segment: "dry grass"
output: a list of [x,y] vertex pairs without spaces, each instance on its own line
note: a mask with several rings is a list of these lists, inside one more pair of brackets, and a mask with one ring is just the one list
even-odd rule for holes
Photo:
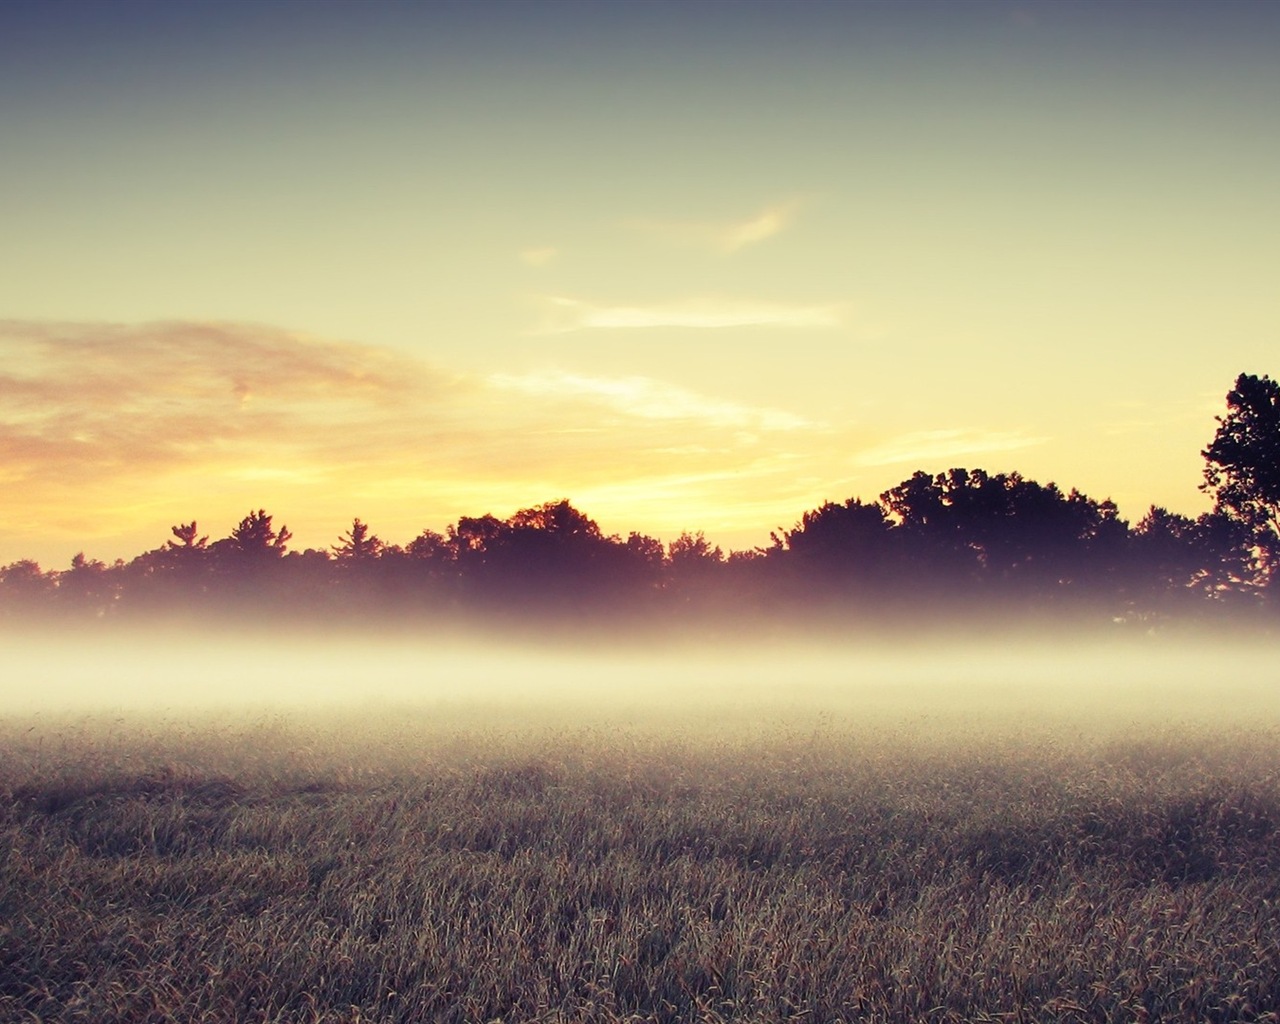
[[648,731],[445,728],[406,720],[393,733],[329,732],[281,723],[149,733],[10,728],[0,768],[0,1020],[19,1022],[258,1022],[983,1021],[1275,1021],[1280,999],[1280,758],[1275,735],[1062,743],[1043,738],[995,745],[856,731],[740,734],[713,747]]

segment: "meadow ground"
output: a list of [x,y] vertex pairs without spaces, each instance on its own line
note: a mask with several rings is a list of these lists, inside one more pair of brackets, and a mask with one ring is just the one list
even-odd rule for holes
[[[956,670],[947,653],[891,680],[839,687],[849,669],[791,665],[822,688],[766,686],[781,664],[757,667],[759,687],[723,686],[713,700],[675,702],[692,680],[672,680],[665,697],[582,687],[518,701],[470,684],[471,698],[394,699],[309,712],[288,709],[24,710],[5,719],[0,756],[0,1021],[118,1022],[389,1022],[1271,1021],[1280,1020],[1280,722],[1265,658],[1228,677],[1217,655],[1172,678],[1184,654],[1151,664],[1157,696],[1110,654],[1060,667],[1061,679],[1027,681],[1022,660]],[[1189,680],[1217,664],[1223,678],[1208,687]],[[952,665],[949,689],[927,685]]]

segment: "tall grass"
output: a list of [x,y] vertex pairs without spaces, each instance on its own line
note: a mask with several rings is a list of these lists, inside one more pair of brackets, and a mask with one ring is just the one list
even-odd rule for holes
[[733,735],[710,746],[695,733],[671,737],[643,729],[401,728],[388,734],[263,722],[255,726],[138,732],[10,727],[0,764],[0,1020],[90,1022],[437,1022],[1276,1021],[1280,1000],[1280,751],[1274,734],[1067,741],[1044,736],[1000,743],[833,729]]

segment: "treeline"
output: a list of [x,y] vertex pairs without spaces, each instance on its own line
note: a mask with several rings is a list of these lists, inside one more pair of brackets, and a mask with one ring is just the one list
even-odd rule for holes
[[194,522],[173,527],[174,539],[127,562],[110,565],[78,555],[66,570],[46,572],[30,560],[0,568],[0,604],[8,614],[62,612],[95,618],[170,611],[323,614],[371,611],[381,615],[447,610],[541,615],[711,611],[782,614],[848,605],[866,608],[987,601],[1096,607],[1110,615],[1141,616],[1193,610],[1198,604],[1253,603],[1266,591],[1240,523],[1216,512],[1192,519],[1154,508],[1132,529],[1110,504],[1011,475],[954,469],[936,476],[918,473],[870,504],[854,499],[808,511],[792,529],[777,532],[768,548],[725,553],[699,534],[684,534],[668,544],[633,531],[626,539],[605,535],[594,521],[565,500],[523,509],[507,519],[463,517],[443,534],[427,530],[404,546],[382,542],[359,518],[330,549],[288,550],[289,531],[264,510],[250,512],[227,537],[209,543]]
[[193,615],[285,615],[320,621],[374,617],[415,621],[459,615],[502,622],[642,617],[688,622],[702,614],[777,620],[983,610],[1005,615],[1021,610],[1133,619],[1274,608],[1280,532],[1280,388],[1268,378],[1242,375],[1228,396],[1228,411],[1205,455],[1205,489],[1215,494],[1215,509],[1194,519],[1153,506],[1134,526],[1122,519],[1113,503],[1006,473],[956,468],[934,475],[919,471],[871,503],[854,498],[807,511],[792,528],[777,531],[768,547],[725,553],[699,533],[685,533],[668,544],[644,534],[608,535],[566,499],[526,508],[503,520],[491,515],[461,518],[443,533],[426,530],[404,545],[384,542],[360,518],[328,549],[289,550],[290,532],[264,510],[250,511],[227,537],[210,542],[194,522],[174,525],[171,538],[155,549],[111,565],[78,555],[67,570],[47,571],[28,559],[0,567],[0,615],[141,618],[162,613]]

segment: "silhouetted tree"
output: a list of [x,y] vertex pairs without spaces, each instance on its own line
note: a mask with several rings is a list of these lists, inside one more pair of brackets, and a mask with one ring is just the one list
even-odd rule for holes
[[[716,610],[722,596],[719,588],[725,581],[724,574],[725,560],[722,550],[708,541],[702,531],[694,533],[686,531],[667,544],[665,567],[661,589],[662,603],[666,610],[684,614],[689,610]],[[733,595],[723,595],[732,602]]]
[[1264,551],[1257,544],[1256,533],[1250,525],[1225,512],[1215,510],[1197,517],[1193,535],[1195,548],[1200,554],[1200,567],[1192,581],[1192,587],[1204,596],[1220,600],[1236,601],[1255,599],[1266,580],[1269,567],[1274,567],[1274,563],[1268,563]]
[[333,552],[340,563],[363,563],[377,558],[383,550],[383,541],[375,535],[371,534],[368,525],[362,522],[359,518],[355,518],[349,531],[340,538],[341,543],[333,547]]
[[394,567],[394,572],[406,594],[411,594],[417,601],[437,605],[454,596],[458,573],[457,550],[448,537],[434,530],[425,529],[398,554],[388,559],[388,552],[384,551],[381,560]]
[[287,527],[282,525],[278,532],[272,526],[273,517],[260,508],[257,512],[250,512],[233,530],[229,538],[235,551],[251,559],[278,558],[286,553],[288,541],[293,537]]
[[191,523],[173,525],[170,530],[175,539],[167,541],[165,547],[157,552],[156,567],[162,573],[166,574],[172,582],[192,593],[203,590],[206,576],[210,568],[210,555],[208,547],[209,536],[199,534],[197,523],[194,519]]
[[140,610],[145,612],[189,610],[208,594],[209,577],[213,567],[213,555],[208,546],[208,537],[199,535],[197,524],[194,520],[190,523],[171,526],[172,537],[156,548],[136,556],[121,571],[121,584],[117,602],[126,610]]
[[935,476],[919,470],[895,487],[881,494],[880,503],[896,521],[902,556],[895,588],[922,596],[949,592],[973,586],[981,572],[979,553],[961,529],[960,517],[952,512],[956,492],[968,483],[968,470],[953,469]]
[[292,534],[284,525],[276,531],[271,515],[260,509],[245,516],[227,537],[214,542],[207,548],[213,571],[209,579],[211,600],[231,615],[256,614],[263,605],[279,607],[296,599],[298,587],[290,587],[289,579],[300,576],[298,563],[285,564],[284,560]]
[[775,549],[785,554],[781,558],[790,568],[789,576],[805,587],[831,590],[841,593],[868,593],[883,584],[893,562],[894,548],[893,526],[881,506],[850,497],[843,505],[828,501],[817,509],[805,512],[794,528],[774,537]]
[[167,547],[171,550],[204,550],[208,542],[208,536],[199,536],[197,523],[194,519],[191,523],[175,525],[170,528],[177,542],[171,540],[167,542]]
[[1158,583],[1174,587],[1183,587],[1195,570],[1188,556],[1196,521],[1184,515],[1173,513],[1162,507],[1153,505],[1135,527],[1132,536],[1134,550],[1141,552],[1140,560],[1145,571],[1151,574]]
[[425,529],[406,546],[405,553],[410,560],[438,565],[454,562],[456,552],[446,536],[434,530]]
[[1212,443],[1201,453],[1206,460],[1203,489],[1214,494],[1216,511],[1234,518],[1249,527],[1256,548],[1263,582],[1280,580],[1280,385],[1268,377],[1240,374],[1226,397],[1228,413],[1217,418],[1218,427]]
[[602,536],[599,526],[591,519],[572,505],[566,498],[517,511],[507,522],[507,527],[512,531],[527,530],[537,531],[541,535],[561,539],[580,538],[599,540]]
[[57,578],[55,573],[42,571],[38,563],[28,558],[0,567],[0,608],[7,614],[38,613],[47,609],[56,594]]
[[666,564],[666,549],[660,539],[632,531],[625,542],[625,547],[642,578],[646,584],[655,585],[659,583]]
[[1042,485],[1015,473],[990,475],[981,470],[957,468],[931,477],[921,471],[881,496],[887,510],[898,518],[906,564],[922,589],[965,589],[979,584],[1010,593],[1042,593],[1045,597],[1070,588],[1098,597],[1122,561],[1127,525],[1119,519],[1114,502],[1098,502],[1074,490],[1066,496],[1054,484]]
[[448,528],[448,540],[453,549],[458,560],[480,562],[504,530],[504,524],[490,513],[480,517],[460,517],[457,523]]
[[530,612],[576,609],[582,611],[619,586],[626,568],[627,550],[614,538],[606,538],[594,521],[563,499],[519,510],[504,522],[482,521],[478,524],[459,521],[458,538],[482,532],[483,562],[477,565],[474,559],[475,546],[460,552],[460,562],[466,574],[483,588],[487,598]]
[[[1231,539],[1226,516],[1206,514],[1197,519],[1170,512],[1162,507],[1152,506],[1132,532],[1130,539],[1130,556],[1125,573],[1131,610],[1141,616],[1189,610],[1206,597],[1222,597],[1230,587],[1230,580],[1244,568],[1238,557],[1245,553],[1239,544],[1239,523],[1235,540]],[[1234,557],[1223,549],[1224,542],[1239,549]],[[1237,563],[1233,570],[1228,564],[1233,561]]]
[[[348,602],[348,595],[338,591],[335,575],[335,563],[328,550],[310,547],[300,551],[288,551],[275,561],[265,563],[263,571],[255,573],[251,571],[244,581],[252,582],[256,590],[256,598],[287,604],[291,613],[327,616],[334,613],[345,614],[344,603],[366,604],[368,600],[367,594],[362,593],[352,602]],[[352,581],[343,573],[343,583],[350,587]]]
[[100,617],[106,615],[111,609],[118,595],[117,579],[119,572],[113,574],[105,563],[96,559],[87,559],[84,553],[80,552],[72,558],[70,568],[57,575],[57,602],[66,610],[74,613]]
[[692,534],[686,530],[668,545],[668,561],[675,572],[701,572],[708,571],[708,567],[721,564],[725,559],[721,547],[710,545],[702,530]]

